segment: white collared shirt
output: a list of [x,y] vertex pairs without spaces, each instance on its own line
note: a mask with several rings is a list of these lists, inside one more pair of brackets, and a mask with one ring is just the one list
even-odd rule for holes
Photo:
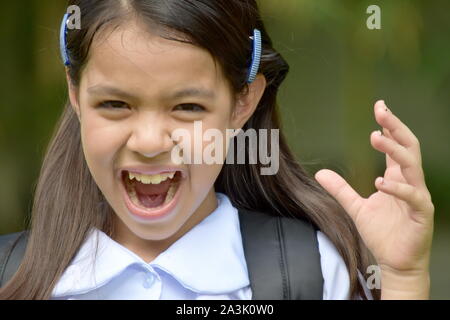
[[[51,298],[56,299],[137,299],[152,300],[156,299],[177,300],[216,299],[249,300],[252,296],[240,230],[238,211],[232,205],[228,197],[221,193],[217,193],[218,207],[208,216],[156,257],[152,262],[148,263],[130,250],[115,241],[99,229],[94,228],[55,286]],[[320,230],[317,233],[324,284],[323,299],[348,299],[349,291],[349,276],[344,262],[331,241]],[[94,264],[94,259],[97,239],[99,246]]]

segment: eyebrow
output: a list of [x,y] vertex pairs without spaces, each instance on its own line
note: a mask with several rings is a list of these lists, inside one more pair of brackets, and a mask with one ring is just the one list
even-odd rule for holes
[[[209,99],[214,99],[216,96],[214,92],[210,90],[201,88],[193,87],[187,87],[189,88],[184,88],[173,93],[165,97],[165,99],[177,99],[187,97],[197,97]],[[114,96],[132,100],[138,98],[131,94],[121,89],[115,87],[107,86],[96,85],[91,87],[87,90],[89,94],[96,95],[112,95]]]

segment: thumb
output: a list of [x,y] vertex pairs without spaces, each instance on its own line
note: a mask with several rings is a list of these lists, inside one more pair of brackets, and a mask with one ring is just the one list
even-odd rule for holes
[[331,194],[346,211],[355,221],[356,216],[362,204],[363,199],[342,177],[338,174],[333,171],[326,169],[322,169],[315,173],[315,178],[326,191]]

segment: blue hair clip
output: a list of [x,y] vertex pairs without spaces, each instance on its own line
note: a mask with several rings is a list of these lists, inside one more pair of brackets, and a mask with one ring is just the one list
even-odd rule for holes
[[258,72],[260,64],[262,48],[262,43],[261,34],[259,30],[255,28],[254,31],[253,37],[250,37],[253,41],[252,61],[249,69],[247,81],[249,83],[250,83],[254,81]]
[[69,15],[70,14],[66,13],[63,18],[60,29],[60,49],[61,57],[65,66],[69,66],[70,65],[70,61],[68,52],[67,47],[67,40],[66,42],[67,36],[67,22]]

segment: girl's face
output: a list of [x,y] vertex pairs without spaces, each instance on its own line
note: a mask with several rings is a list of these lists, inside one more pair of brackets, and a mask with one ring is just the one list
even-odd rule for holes
[[[201,121],[202,131],[212,128],[220,130],[225,138],[227,128],[235,129],[241,128],[253,112],[264,90],[265,80],[261,76],[251,85],[249,94],[235,99],[218,65],[216,70],[212,56],[205,50],[189,44],[164,39],[156,35],[149,34],[132,21],[92,43],[88,64],[83,71],[79,88],[70,87],[71,102],[80,117],[82,143],[86,160],[93,177],[117,216],[115,237],[123,242],[146,240],[162,240],[171,242],[181,236],[215,209],[217,205],[213,185],[221,169],[222,164],[175,164],[171,153],[176,143],[170,138],[175,129],[186,129],[190,134],[192,142],[199,136],[194,137],[194,121]],[[202,140],[203,151],[211,142]],[[195,149],[192,154],[201,150]]]

